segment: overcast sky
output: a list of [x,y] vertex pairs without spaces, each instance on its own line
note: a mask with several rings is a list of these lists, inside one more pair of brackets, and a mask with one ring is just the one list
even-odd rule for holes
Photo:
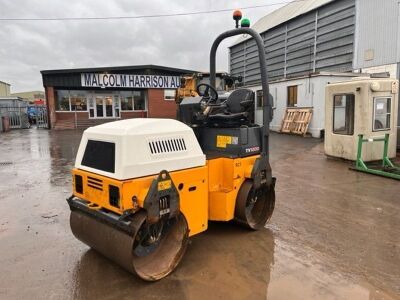
[[[209,51],[214,38],[221,32],[234,27],[230,12],[163,18],[119,20],[48,21],[44,22],[20,21],[0,21],[0,80],[11,84],[11,92],[17,92],[43,89],[40,70],[53,69],[153,64],[204,71],[209,71]],[[287,2],[291,0],[200,0],[194,1],[178,0],[19,0],[0,0],[0,18],[25,18],[128,16],[203,11]],[[243,15],[253,23],[266,14],[282,6],[280,5],[243,10]],[[228,71],[228,46],[234,41],[234,37],[220,45],[217,60],[218,70]]]

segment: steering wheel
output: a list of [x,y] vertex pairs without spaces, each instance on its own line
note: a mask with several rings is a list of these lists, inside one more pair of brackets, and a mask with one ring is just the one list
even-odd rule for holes
[[[200,83],[202,84],[197,85],[196,90],[199,96],[203,97],[203,98],[207,103],[216,102],[218,99],[218,94],[215,88],[214,89],[211,85],[204,83]],[[202,92],[200,88],[202,87],[205,86],[205,90]],[[209,92],[211,91],[212,93]],[[214,95],[211,95],[212,94]]]

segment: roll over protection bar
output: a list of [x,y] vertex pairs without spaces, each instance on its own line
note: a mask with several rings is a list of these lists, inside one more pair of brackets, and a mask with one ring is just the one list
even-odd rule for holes
[[258,49],[258,53],[261,72],[261,80],[263,95],[263,130],[262,145],[261,154],[266,157],[267,161],[269,161],[269,155],[267,155],[269,148],[269,124],[271,120],[272,114],[272,106],[270,102],[269,92],[269,88],[266,64],[266,59],[264,45],[263,41],[259,33],[254,30],[250,28],[237,28],[225,32],[219,35],[215,40],[211,48],[210,55],[210,85],[215,89],[216,77],[216,52],[218,47],[222,40],[226,39],[226,38],[242,34],[248,34],[252,36],[256,42]]

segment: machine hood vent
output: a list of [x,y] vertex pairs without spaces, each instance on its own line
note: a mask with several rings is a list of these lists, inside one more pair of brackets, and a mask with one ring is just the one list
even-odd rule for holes
[[93,177],[89,177],[88,175],[87,180],[87,185],[92,188],[95,189],[99,190],[103,190],[103,185],[102,180]]
[[181,152],[187,150],[186,144],[184,138],[171,138],[169,139],[162,139],[154,140],[149,142],[149,147],[152,154],[171,153]]

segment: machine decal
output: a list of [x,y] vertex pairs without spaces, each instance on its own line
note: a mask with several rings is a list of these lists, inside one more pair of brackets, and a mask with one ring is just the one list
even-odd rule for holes
[[216,147],[221,148],[226,148],[228,144],[232,144],[237,145],[238,143],[238,137],[234,136],[229,136],[217,135]]
[[162,191],[165,190],[170,189],[172,184],[171,181],[172,180],[164,180],[166,181],[162,181],[158,182],[158,191]]
[[253,147],[247,148],[245,149],[246,153],[258,152],[260,149],[260,147],[256,146],[257,147]]

